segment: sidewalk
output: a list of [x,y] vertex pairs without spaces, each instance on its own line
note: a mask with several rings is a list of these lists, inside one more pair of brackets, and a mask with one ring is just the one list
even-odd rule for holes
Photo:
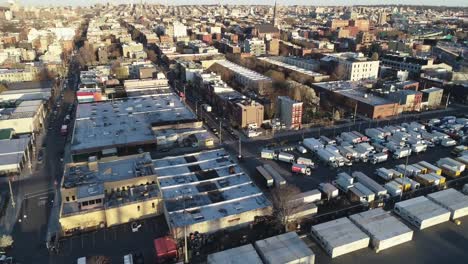
[[[59,238],[61,230],[59,219],[60,215],[61,199],[61,192],[60,188],[63,175],[60,176],[56,181],[57,184],[54,186],[55,192],[54,191],[53,205],[51,209],[49,218],[47,226],[46,241],[46,245],[49,250],[56,248]],[[64,150],[64,157],[63,164],[71,163],[71,143],[67,140]],[[55,235],[55,243],[49,243]]]

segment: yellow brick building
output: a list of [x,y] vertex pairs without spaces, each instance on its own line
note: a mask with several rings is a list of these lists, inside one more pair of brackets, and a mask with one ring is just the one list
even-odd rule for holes
[[131,222],[140,219],[158,215],[163,212],[159,187],[150,155],[146,153],[129,156],[104,158],[98,161],[91,158],[89,162],[71,163],[66,165],[61,187],[61,194],[62,202],[59,221],[65,235],[74,231],[105,227]]

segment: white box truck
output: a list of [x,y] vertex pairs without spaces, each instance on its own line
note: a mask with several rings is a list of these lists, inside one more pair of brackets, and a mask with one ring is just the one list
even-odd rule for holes
[[290,163],[294,163],[295,159],[294,155],[289,153],[284,152],[280,152],[277,157],[277,160]]
[[314,138],[307,138],[303,140],[302,145],[309,149],[310,150],[314,152],[315,152],[319,149],[323,149],[324,147],[324,145],[318,140]]

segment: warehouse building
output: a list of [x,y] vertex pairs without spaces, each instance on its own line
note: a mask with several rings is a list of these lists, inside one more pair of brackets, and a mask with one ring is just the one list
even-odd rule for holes
[[[377,119],[389,117],[396,115],[401,111],[398,104],[388,99],[367,93],[365,87],[363,87],[357,82],[336,81],[334,82],[327,82],[311,84],[317,94],[321,94],[321,100],[328,100],[331,104],[346,108],[349,112],[353,112],[356,110],[359,114],[364,115],[370,118]],[[340,105],[336,105],[338,101]]]
[[51,96],[52,90],[51,88],[31,88],[31,89],[9,90],[4,91],[0,93],[0,102],[9,101],[19,101],[17,100],[24,101],[39,100],[48,101]]
[[398,219],[382,209],[383,208],[378,208],[350,216],[349,219],[365,232],[371,239],[371,244],[376,252],[393,247],[412,240],[413,235],[413,231]]
[[[7,138],[0,138],[0,176],[14,176],[18,175],[26,168],[31,168],[32,151],[33,145],[32,147],[31,137],[22,137],[17,139]],[[0,130],[0,135],[11,133],[11,130]]]
[[26,134],[39,133],[42,128],[45,119],[46,113],[46,109],[42,100],[33,100],[29,101],[23,101],[18,105],[14,108],[6,108],[0,109],[0,129],[13,129],[16,134]]
[[223,229],[234,228],[247,225],[253,221],[256,216],[270,215],[272,211],[271,204],[256,186],[248,175],[235,163],[231,159],[224,149],[216,149],[177,156],[172,156],[159,159],[153,161],[155,172],[158,176],[158,180],[164,202],[165,216],[171,232],[175,238],[183,237],[185,227],[187,233],[193,232],[210,233]]
[[210,69],[220,75],[223,80],[227,82],[233,81],[241,85],[247,89],[254,89],[252,90],[259,94],[263,96],[272,85],[272,79],[268,77],[239,65],[231,62],[227,60],[221,60],[223,61],[218,61],[210,67]]
[[136,153],[139,148],[153,147],[160,148],[179,146],[191,146],[194,142],[198,145],[213,144],[212,138],[204,142],[195,142],[188,137],[191,135],[201,133],[208,133],[202,126],[202,122],[197,120],[195,116],[175,94],[149,95],[105,102],[78,104],[71,144],[71,153],[74,161],[85,160],[90,156],[100,156],[120,154]]
[[70,234],[77,230],[85,230],[121,224],[161,214],[163,211],[161,205],[161,196],[157,182],[157,178],[149,152],[130,156],[105,158],[98,161],[94,156],[86,162],[65,164],[64,174],[61,185],[61,207],[59,221],[64,234]]

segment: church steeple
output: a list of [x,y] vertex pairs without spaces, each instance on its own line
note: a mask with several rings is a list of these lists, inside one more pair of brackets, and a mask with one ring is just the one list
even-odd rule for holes
[[276,0],[275,0],[273,14],[273,26],[276,27],[278,26],[277,21],[277,4]]

